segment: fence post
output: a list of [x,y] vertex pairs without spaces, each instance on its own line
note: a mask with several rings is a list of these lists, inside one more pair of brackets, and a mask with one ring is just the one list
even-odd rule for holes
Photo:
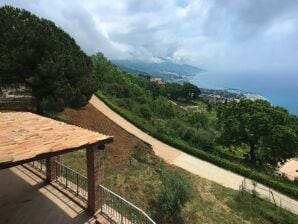
[[58,179],[58,164],[59,163],[55,162],[56,176],[55,174],[56,178],[56,183]]
[[123,201],[121,199],[121,213],[120,211],[121,219],[121,224],[123,224]]
[[277,206],[276,201],[274,197],[273,193],[270,189],[270,192],[272,196],[275,206],[276,209]]
[[76,194],[79,195],[79,177],[77,173],[76,174],[76,181],[77,189]]
[[68,169],[64,169],[65,171],[66,187],[67,189],[68,186]]

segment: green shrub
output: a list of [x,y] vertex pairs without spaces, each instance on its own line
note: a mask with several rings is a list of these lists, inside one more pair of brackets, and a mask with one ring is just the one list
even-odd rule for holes
[[210,132],[205,130],[206,129],[199,129],[194,132],[193,131],[193,136],[191,140],[191,141],[194,145],[199,147],[205,150],[207,150],[209,151],[214,149],[214,144],[215,138]]
[[189,114],[188,112],[187,120],[191,125],[197,128],[204,128],[204,129],[208,128],[208,118],[204,113],[194,112],[190,112]]
[[129,90],[126,86],[120,84],[114,83],[110,83],[112,84],[107,84],[104,88],[104,93],[109,96],[121,98],[124,97],[130,97]]
[[138,115],[139,115],[145,119],[147,119],[147,120],[151,118],[151,110],[147,107],[149,106],[142,105],[138,110]]
[[160,117],[170,119],[168,118],[174,117],[175,113],[175,112],[174,108],[172,104],[168,102],[167,98],[163,97],[159,96],[161,97],[156,97],[158,98],[154,101],[153,102],[151,106],[152,111],[159,115]]
[[179,212],[182,206],[191,198],[192,190],[192,186],[189,180],[184,176],[177,172],[172,171],[162,172],[161,182],[162,181],[160,194],[159,195],[159,204],[163,212],[168,215],[172,215]]

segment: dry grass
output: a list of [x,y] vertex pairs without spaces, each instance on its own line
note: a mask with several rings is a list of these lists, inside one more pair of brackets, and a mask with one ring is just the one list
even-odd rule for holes
[[[281,210],[276,211],[270,203],[249,196],[243,200],[239,200],[238,193],[233,190],[225,188],[219,185],[162,162],[153,152],[148,146],[116,125],[90,105],[80,110],[66,110],[64,115],[67,120],[80,126],[115,136],[114,143],[106,147],[105,156],[105,179],[104,184],[111,189],[134,203],[150,214],[159,223],[238,223],[298,223],[297,216],[285,211]],[[165,220],[161,221],[156,217],[160,217],[160,211],[158,211],[158,197],[161,181],[160,173],[162,169],[171,170],[175,170],[182,173],[191,181],[194,188],[194,194],[192,198],[182,209],[180,215],[181,219],[173,221]],[[75,169],[85,173],[86,171],[86,159],[84,150],[63,156],[62,160]]]

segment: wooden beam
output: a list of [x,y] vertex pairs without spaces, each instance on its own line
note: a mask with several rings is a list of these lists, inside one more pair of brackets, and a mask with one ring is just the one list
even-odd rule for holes
[[104,140],[100,140],[99,142],[92,144],[88,144],[78,147],[74,148],[66,149],[62,151],[52,152],[41,154],[35,157],[24,160],[22,160],[15,162],[0,163],[0,169],[4,169],[9,168],[20,165],[38,160],[44,159],[52,157],[61,155],[67,153],[90,147],[100,148],[100,147],[113,142],[113,137],[111,137]]

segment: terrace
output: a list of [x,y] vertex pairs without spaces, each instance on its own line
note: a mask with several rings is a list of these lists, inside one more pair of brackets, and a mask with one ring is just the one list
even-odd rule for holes
[[[152,219],[143,211],[102,185],[104,173],[102,154],[105,144],[112,143],[113,137],[104,135],[51,119],[25,112],[0,112],[0,178],[1,182],[0,189],[0,223],[100,223],[155,223]],[[60,162],[59,156],[82,148],[86,149],[87,165],[87,178],[66,166]]]

